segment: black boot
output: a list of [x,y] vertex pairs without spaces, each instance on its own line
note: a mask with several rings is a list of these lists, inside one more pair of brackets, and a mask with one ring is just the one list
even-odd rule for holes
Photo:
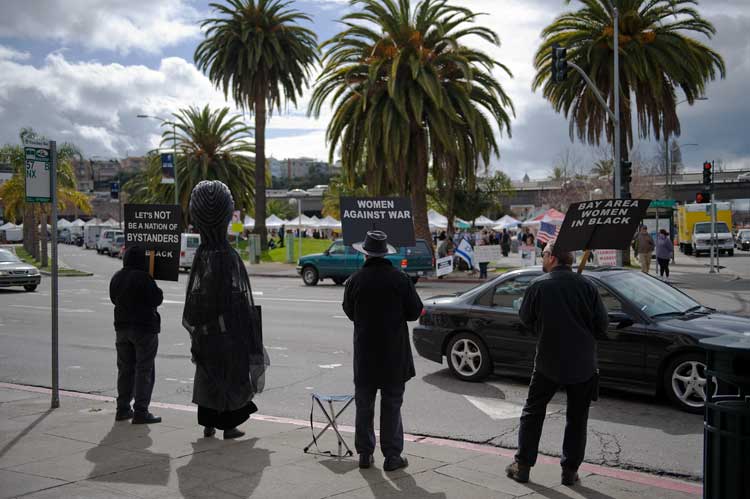
[[149,412],[143,413],[136,413],[133,417],[132,424],[151,424],[160,423],[163,418],[156,416]]
[[216,431],[217,430],[213,427],[208,426],[204,427],[204,429],[203,434],[205,438],[213,437],[215,435]]
[[223,437],[225,440],[239,438],[245,435],[245,433],[239,430],[235,427],[228,430],[224,430]]

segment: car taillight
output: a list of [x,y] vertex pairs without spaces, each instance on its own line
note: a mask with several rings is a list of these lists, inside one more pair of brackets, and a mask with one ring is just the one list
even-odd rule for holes
[[408,260],[406,259],[402,259],[401,262],[401,268],[406,268],[408,265]]

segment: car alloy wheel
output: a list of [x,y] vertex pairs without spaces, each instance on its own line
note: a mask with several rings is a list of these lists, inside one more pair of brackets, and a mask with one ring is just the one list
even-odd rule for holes
[[461,333],[452,339],[448,347],[448,361],[452,372],[460,379],[467,381],[478,381],[486,377],[489,373],[491,369],[491,362],[488,351],[481,339],[475,335],[470,333]]
[[[706,372],[706,365],[702,362],[684,357],[681,361],[674,364],[671,370],[671,384],[672,396],[683,408],[692,412],[701,412],[705,406],[707,385]],[[718,388],[714,378],[714,396]]]

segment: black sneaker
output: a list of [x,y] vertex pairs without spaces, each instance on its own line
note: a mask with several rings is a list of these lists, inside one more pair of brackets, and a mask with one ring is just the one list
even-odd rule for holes
[[239,430],[235,427],[228,430],[224,430],[223,437],[225,440],[239,438],[245,435],[245,433]]
[[133,417],[132,424],[151,424],[160,423],[163,418],[156,416],[149,412],[144,413],[136,413]]
[[578,474],[576,470],[562,468],[561,481],[562,485],[568,486],[572,486],[576,484],[580,479]]
[[125,410],[121,411],[119,409],[116,413],[115,417],[115,421],[123,421],[132,419],[134,414],[132,410],[128,409],[129,410]]
[[386,471],[394,471],[402,468],[406,468],[408,465],[408,461],[406,458],[399,456],[386,457],[384,462],[383,469]]
[[526,465],[520,463],[516,461],[512,463],[506,467],[505,471],[508,477],[520,483],[526,483],[529,481],[530,467]]
[[362,469],[366,469],[370,468],[373,464],[374,462],[374,458],[372,454],[359,454],[359,468]]

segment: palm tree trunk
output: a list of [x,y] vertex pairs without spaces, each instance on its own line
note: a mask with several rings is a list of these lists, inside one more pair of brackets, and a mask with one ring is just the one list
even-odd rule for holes
[[267,250],[267,233],[265,224],[266,214],[266,185],[265,178],[266,168],[265,145],[266,107],[266,98],[265,94],[259,92],[255,97],[255,197],[255,225],[252,233],[260,234],[261,246],[262,250]]
[[425,133],[422,128],[416,128],[414,132],[415,139],[414,143],[416,148],[417,164],[413,174],[411,187],[412,193],[412,200],[413,220],[416,238],[423,239],[427,241],[431,241],[431,235],[427,215],[427,201],[426,197],[428,165],[427,162],[427,147]]

